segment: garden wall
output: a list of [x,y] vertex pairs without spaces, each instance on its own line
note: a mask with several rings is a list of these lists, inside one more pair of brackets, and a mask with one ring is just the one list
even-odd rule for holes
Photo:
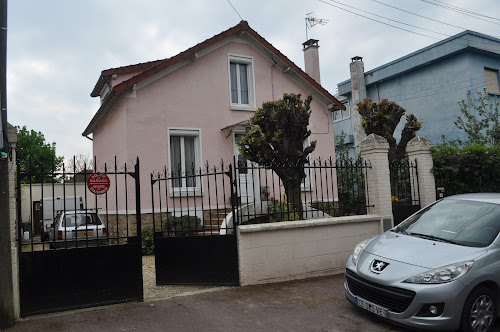
[[351,254],[356,244],[363,240],[374,236],[382,232],[383,218],[377,215],[366,215],[362,216],[342,217],[308,220],[292,221],[264,224],[238,226],[238,246],[240,277],[240,285],[246,285],[276,282],[340,273],[344,271],[346,261]]

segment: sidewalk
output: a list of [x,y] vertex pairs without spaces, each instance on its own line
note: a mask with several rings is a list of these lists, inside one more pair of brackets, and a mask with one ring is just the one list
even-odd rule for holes
[[219,287],[192,293],[187,293],[167,299],[136,303],[132,303],[26,318],[17,323],[15,327],[5,330],[9,332],[80,331],[138,331],[142,332],[167,331],[304,331],[348,331],[399,332],[404,330],[385,322],[355,308],[344,299],[343,274],[333,276],[265,285],[241,287]]

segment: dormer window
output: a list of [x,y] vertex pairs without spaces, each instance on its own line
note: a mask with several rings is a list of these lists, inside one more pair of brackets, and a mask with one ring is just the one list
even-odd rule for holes
[[255,105],[252,58],[248,57],[237,56],[229,55],[229,64],[230,98],[231,109],[240,110],[255,110]]

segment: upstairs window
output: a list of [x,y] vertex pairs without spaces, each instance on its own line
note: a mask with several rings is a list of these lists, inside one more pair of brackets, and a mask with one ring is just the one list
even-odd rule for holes
[[498,75],[499,77],[499,71],[497,70],[485,68],[485,72],[486,90],[489,93],[500,94],[499,80]]
[[343,120],[349,118],[350,118],[350,105],[348,101],[342,103],[347,108],[344,110],[337,110],[333,112],[334,122],[337,121]]
[[252,58],[236,56],[229,56],[229,63],[230,97],[231,105],[233,109],[246,109],[253,108],[255,104],[253,90],[254,92]]

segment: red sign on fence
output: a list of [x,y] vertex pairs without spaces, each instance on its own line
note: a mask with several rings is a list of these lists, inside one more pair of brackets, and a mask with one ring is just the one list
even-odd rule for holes
[[101,173],[93,173],[89,178],[87,182],[88,188],[91,192],[97,195],[100,195],[106,193],[110,187],[110,181],[109,177],[105,174]]

